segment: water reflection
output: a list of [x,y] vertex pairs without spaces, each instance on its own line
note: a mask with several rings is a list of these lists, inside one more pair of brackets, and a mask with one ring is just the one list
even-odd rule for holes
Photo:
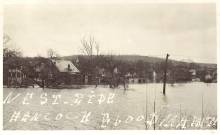
[[[154,111],[154,100],[155,102],[155,110],[158,115],[158,120],[157,129],[166,129],[165,127],[159,127],[160,123],[169,115],[173,116],[173,120],[178,116],[184,118],[186,117],[192,119],[195,117],[201,117],[202,109],[202,94],[203,96],[203,112],[204,117],[212,116],[217,117],[217,85],[215,84],[196,83],[176,84],[174,86],[168,85],[165,97],[162,93],[162,84],[156,83],[151,84],[139,84],[129,85],[129,87],[126,91],[122,87],[113,89],[103,86],[98,86],[97,88],[91,87],[76,90],[66,89],[61,90],[49,89],[35,89],[31,88],[25,89],[20,89],[4,88],[4,100],[10,92],[16,93],[20,93],[22,96],[15,102],[5,105],[3,110],[4,116],[4,129],[76,129],[99,129],[103,118],[102,113],[109,113],[110,124],[104,129],[145,129],[146,127],[143,120],[141,121],[136,121],[135,118],[145,116],[149,121]],[[55,115],[61,113],[65,116],[73,118],[72,113],[83,117],[82,112],[92,112],[88,123],[80,123],[81,119],[63,119],[59,121],[53,120],[54,121],[25,122],[10,123],[9,120],[15,110],[25,112],[31,111],[40,113],[42,114],[49,113],[54,116]],[[61,95],[61,99],[58,100],[59,103],[55,105],[48,104],[40,105],[40,97],[42,93],[47,93],[48,103],[53,103],[52,95]],[[28,91],[29,93],[34,92],[33,101],[27,106],[21,104],[22,99]],[[70,105],[74,100],[74,96],[78,93],[84,95],[84,97],[79,105]],[[113,123],[119,119],[125,121],[129,117],[134,119],[132,122],[120,124],[115,127]],[[114,93],[115,95],[113,104],[107,104],[107,97],[110,93]],[[88,96],[92,94],[96,95],[92,102],[93,103],[88,103]],[[100,105],[98,101],[101,94],[106,97],[101,100],[105,100]],[[64,102],[68,102],[70,104],[64,104]],[[181,114],[180,111],[180,103],[181,105]],[[171,127],[167,129],[173,129]],[[43,122],[44,126],[41,125]]]

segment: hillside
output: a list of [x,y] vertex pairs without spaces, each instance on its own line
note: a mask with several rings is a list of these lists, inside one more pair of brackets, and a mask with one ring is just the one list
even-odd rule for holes
[[[116,60],[128,61],[133,62],[140,60],[145,61],[143,62],[155,63],[164,61],[164,59],[155,57],[144,56],[138,55],[113,55],[113,58]],[[72,60],[76,59],[78,56],[85,57],[85,58],[89,56],[83,55],[72,55],[70,56],[66,56],[62,57],[63,59]],[[109,55],[104,55],[107,56],[111,56]]]
[[[142,60],[144,62],[155,63],[159,63],[165,61],[165,57],[163,60],[163,58],[155,57],[146,56],[136,55],[113,55],[113,58],[116,60],[126,61],[130,62],[134,62],[140,60]],[[217,64],[203,63],[194,63],[201,67],[213,68],[217,68]],[[85,57],[85,58],[89,56],[83,55],[73,55],[69,56],[65,56],[61,58],[68,60],[72,60],[71,61],[76,59],[77,57],[82,56],[80,57]],[[172,63],[176,65],[183,64],[189,64],[189,63],[181,61],[173,60],[174,59],[170,59],[168,60],[173,62]],[[104,55],[107,56],[109,55]]]

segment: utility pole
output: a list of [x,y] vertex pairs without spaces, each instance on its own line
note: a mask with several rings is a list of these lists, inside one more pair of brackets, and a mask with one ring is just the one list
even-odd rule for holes
[[203,95],[202,93],[202,109],[201,120],[202,122],[204,115],[204,110],[203,112],[204,108],[204,104],[203,106],[204,102]]
[[147,126],[148,122],[147,124],[148,120],[146,119],[148,118],[147,113],[148,115],[147,111],[148,112],[147,108],[148,110],[148,99],[147,86],[147,82],[146,85],[146,112],[145,121],[146,131],[148,128],[148,124]]
[[163,95],[167,94],[166,93],[166,87],[167,73],[167,67],[168,57],[171,55],[167,54],[166,57],[165,65],[164,69],[164,73],[163,84]]
[[156,128],[156,119],[155,121],[156,114],[156,110],[155,105],[156,107],[155,99],[154,101],[154,131]]

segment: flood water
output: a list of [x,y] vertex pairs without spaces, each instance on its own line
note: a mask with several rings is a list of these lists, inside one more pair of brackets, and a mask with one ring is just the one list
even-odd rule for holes
[[[4,130],[12,130],[16,129],[21,130],[69,130],[76,129],[80,130],[93,129],[138,129],[142,130],[149,129],[175,129],[216,129],[217,107],[217,83],[207,83],[195,82],[193,83],[188,83],[174,84],[174,87],[167,83],[166,91],[166,95],[163,95],[162,90],[162,84],[159,83],[155,84],[129,84],[128,90],[124,90],[122,87],[111,89],[106,86],[98,86],[96,89],[94,86],[90,86],[80,89],[53,89],[31,88],[4,88],[3,124]],[[10,95],[12,100],[12,101],[8,103]],[[151,122],[155,120],[155,125]],[[204,120],[202,124],[200,122]]]

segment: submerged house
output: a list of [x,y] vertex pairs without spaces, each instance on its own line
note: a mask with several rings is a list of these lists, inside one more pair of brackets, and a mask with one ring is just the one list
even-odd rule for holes
[[46,84],[44,85],[50,86],[54,86],[62,84],[68,84],[66,85],[76,84],[80,84],[81,82],[81,76],[79,71],[76,67],[71,61],[58,59],[47,59],[46,61],[42,61],[35,65],[35,70],[36,76],[35,80],[39,82],[45,81]]
[[23,86],[26,82],[27,75],[25,71],[26,71],[27,60],[25,59],[24,59],[17,57],[11,57],[9,58],[3,62],[3,85],[9,87],[19,87]]
[[77,68],[71,61],[58,59],[51,59],[40,57],[36,58],[12,58],[4,62],[4,85],[6,85],[12,87],[22,87],[33,86],[36,84],[41,87],[48,87],[52,86],[55,87],[61,84],[69,84],[67,85],[76,84],[82,84],[82,78],[80,72]]
[[58,77],[59,82],[61,82],[63,84],[81,84],[82,80],[81,77],[80,72],[77,68],[71,61],[65,60],[52,60],[52,62],[54,66],[57,70],[58,72],[56,73]]
[[22,71],[22,65],[21,67],[8,69],[8,77],[7,82],[8,80],[7,85],[9,86],[13,86],[17,87],[22,85],[22,84],[26,78],[26,76]]

